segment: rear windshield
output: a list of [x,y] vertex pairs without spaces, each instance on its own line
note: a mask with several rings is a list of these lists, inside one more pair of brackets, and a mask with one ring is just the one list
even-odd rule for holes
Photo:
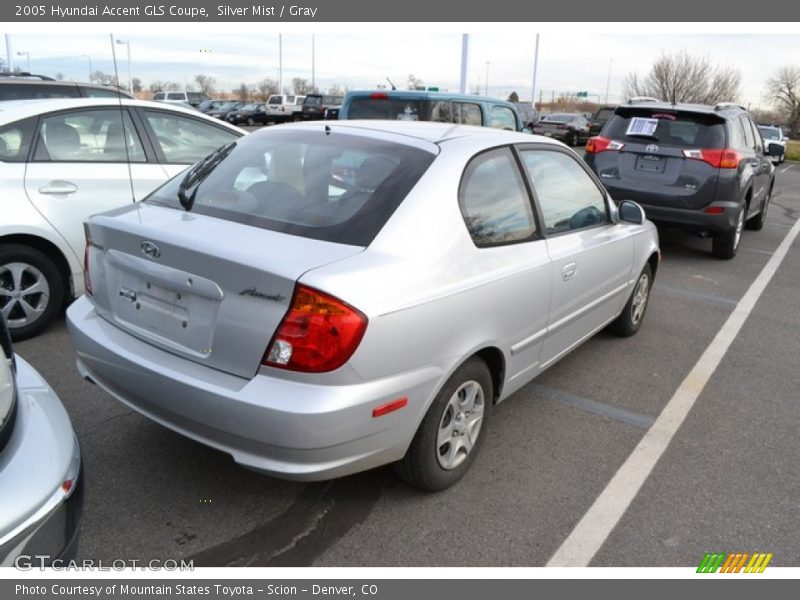
[[592,123],[600,125],[605,124],[614,114],[614,109],[599,109],[592,119]]
[[0,100],[14,100],[54,98],[69,98],[80,97],[80,93],[76,85],[63,84],[42,84],[18,82],[0,84]]
[[396,98],[386,98],[354,97],[350,104],[347,115],[347,119],[381,119],[388,120],[425,121],[429,120],[430,102],[421,100],[408,100]]
[[709,149],[726,147],[725,125],[715,116],[695,113],[646,109],[618,111],[603,131],[604,136],[612,139],[640,143],[654,141],[667,146],[672,146]]
[[322,97],[320,96],[306,96],[305,100],[304,101],[304,105],[311,106],[317,106],[321,104],[322,102]]
[[781,140],[781,133],[779,129],[771,127],[760,127],[758,128],[762,135],[763,139],[774,140]]
[[[236,147],[199,186],[192,212],[304,237],[360,246],[368,245],[433,161],[436,155],[421,149],[391,142],[334,132],[326,135],[323,131],[281,131],[276,128],[260,135],[243,137],[236,142]],[[151,195],[146,201],[183,210],[177,196],[179,186],[184,176],[180,174]]]

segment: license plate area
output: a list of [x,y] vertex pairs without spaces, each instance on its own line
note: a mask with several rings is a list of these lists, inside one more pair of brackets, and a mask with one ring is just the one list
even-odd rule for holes
[[636,170],[641,171],[657,173],[663,173],[665,168],[665,159],[662,157],[651,155],[641,155],[637,157],[636,164]]
[[194,357],[206,357],[211,353],[214,329],[222,294],[215,294],[214,283],[180,271],[162,267],[158,270],[143,271],[132,267],[139,266],[115,258],[110,266],[115,273],[109,279],[113,286],[110,292],[114,317],[119,325],[139,337],[168,349],[178,351]]

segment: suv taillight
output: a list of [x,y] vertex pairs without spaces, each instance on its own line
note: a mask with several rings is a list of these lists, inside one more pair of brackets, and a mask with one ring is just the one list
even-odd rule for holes
[[738,151],[727,149],[695,149],[683,150],[683,154],[685,158],[697,160],[701,160],[716,168],[729,169],[733,169],[737,168],[743,156],[737,152]]
[[89,250],[91,243],[87,240],[85,247],[84,258],[84,290],[85,294],[89,296],[93,296],[93,292],[91,282],[89,271]]
[[350,358],[358,346],[365,332],[368,320],[363,313],[334,297],[303,285],[297,285],[289,310],[281,322],[267,349],[262,364],[295,371],[310,372],[325,372],[337,369]]
[[600,136],[594,136],[589,139],[585,149],[587,153],[598,153],[606,151],[621,151],[624,147],[624,143]]

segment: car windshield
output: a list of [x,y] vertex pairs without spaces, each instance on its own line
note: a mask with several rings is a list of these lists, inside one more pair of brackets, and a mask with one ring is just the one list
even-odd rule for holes
[[283,100],[282,96],[273,96],[268,99],[268,104],[282,104]]
[[235,108],[236,108],[237,104],[238,103],[232,102],[226,102],[220,106],[219,110],[231,110]]
[[551,115],[546,115],[543,119],[544,121],[565,123],[573,121],[578,115],[566,114],[553,114]]
[[[411,146],[337,132],[273,130],[260,135],[246,136],[237,141],[236,148],[197,186],[192,212],[300,236],[362,246],[368,245],[435,158],[433,153]],[[182,174],[157,190],[145,201],[183,210],[178,197]]]
[[304,101],[304,105],[309,106],[317,106],[321,105],[323,99],[319,96],[306,96],[305,100]]
[[770,127],[758,127],[761,134],[764,139],[775,140],[781,140],[780,130],[776,128]]
[[258,104],[254,103],[250,104],[247,104],[242,107],[241,110],[246,111],[254,111],[258,109]]
[[655,141],[664,145],[691,148],[724,148],[726,143],[725,128],[723,122],[715,115],[679,111],[644,109],[625,109],[618,111],[603,130],[603,135],[611,139],[640,143]]

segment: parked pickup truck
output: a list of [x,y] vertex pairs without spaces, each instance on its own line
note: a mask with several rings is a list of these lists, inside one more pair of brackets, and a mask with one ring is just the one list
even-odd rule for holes
[[305,96],[301,95],[273,95],[268,98],[267,105],[267,123],[280,123],[302,120],[302,109]]

